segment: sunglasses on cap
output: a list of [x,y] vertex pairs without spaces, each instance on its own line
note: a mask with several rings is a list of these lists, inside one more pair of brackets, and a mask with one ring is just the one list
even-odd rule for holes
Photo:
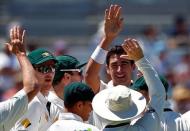
[[62,69],[59,71],[69,72],[73,72],[74,71],[79,72],[79,75],[82,75],[82,70],[80,69]]
[[44,74],[47,73],[54,73],[55,71],[55,66],[53,65],[48,65],[50,66],[46,66],[34,67],[35,70],[39,72]]

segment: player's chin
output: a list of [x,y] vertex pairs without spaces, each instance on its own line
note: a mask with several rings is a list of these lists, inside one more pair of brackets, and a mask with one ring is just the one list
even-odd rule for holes
[[51,80],[45,80],[45,85],[50,86],[51,86],[53,81]]

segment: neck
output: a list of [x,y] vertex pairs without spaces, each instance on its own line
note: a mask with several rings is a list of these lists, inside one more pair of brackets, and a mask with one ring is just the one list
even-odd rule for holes
[[63,99],[64,90],[64,86],[62,85],[57,85],[52,88],[54,88],[53,92],[60,98]]
[[40,90],[42,91],[40,91],[43,96],[48,96],[48,93],[50,92],[44,91]]

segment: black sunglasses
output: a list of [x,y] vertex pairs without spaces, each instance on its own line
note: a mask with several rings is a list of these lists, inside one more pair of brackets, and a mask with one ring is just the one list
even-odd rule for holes
[[54,73],[55,71],[55,66],[51,65],[46,66],[34,67],[35,70],[39,72],[44,74],[47,73]]

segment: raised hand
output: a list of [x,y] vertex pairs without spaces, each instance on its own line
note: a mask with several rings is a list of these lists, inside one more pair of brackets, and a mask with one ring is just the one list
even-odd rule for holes
[[122,55],[121,57],[123,58],[132,60],[137,61],[142,58],[144,57],[144,55],[142,49],[139,44],[137,40],[133,39],[126,39],[122,45],[123,48],[127,54],[128,55]]
[[121,18],[121,6],[117,5],[111,5],[110,8],[105,10],[105,16],[104,20],[105,20],[104,26],[105,36],[109,38],[113,38],[117,37],[122,28],[123,24],[123,18]]
[[13,26],[15,27],[11,28],[10,33],[10,42],[8,43],[6,43],[8,47],[9,51],[15,54],[26,54],[25,46],[24,44],[25,30],[22,30],[21,27],[17,26]]

